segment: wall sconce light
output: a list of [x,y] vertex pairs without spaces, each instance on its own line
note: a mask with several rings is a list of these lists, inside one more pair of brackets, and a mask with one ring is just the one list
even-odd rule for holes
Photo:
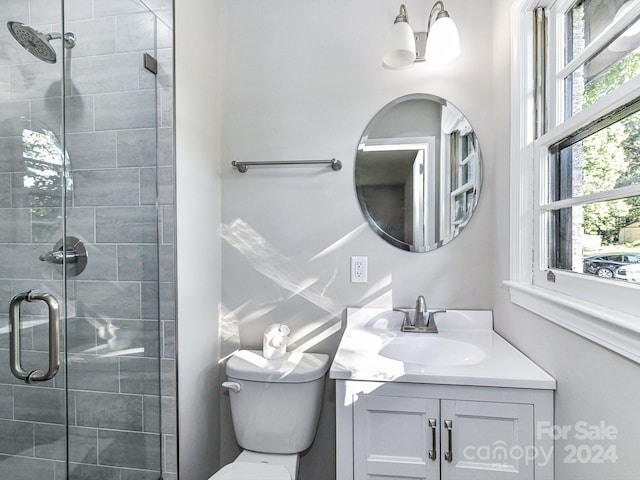
[[[457,27],[445,9],[443,2],[439,0],[433,6],[430,12],[426,32],[414,32],[408,22],[406,5],[402,4],[388,37],[382,63],[388,68],[395,69],[405,68],[416,62],[421,62],[427,60],[434,64],[443,64],[448,63],[456,59],[460,52],[460,45]],[[432,25],[434,14],[435,19]]]

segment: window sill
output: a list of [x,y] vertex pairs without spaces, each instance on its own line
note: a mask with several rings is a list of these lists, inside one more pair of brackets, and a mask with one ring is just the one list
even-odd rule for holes
[[552,322],[623,356],[635,362],[640,364],[640,317],[621,312],[595,304],[579,301],[572,297],[520,282],[506,281],[502,283],[509,289],[511,302],[524,308]]

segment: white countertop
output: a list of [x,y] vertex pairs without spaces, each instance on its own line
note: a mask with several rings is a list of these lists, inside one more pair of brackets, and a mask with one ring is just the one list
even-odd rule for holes
[[[493,331],[492,311],[450,310],[435,317],[439,333],[404,333],[400,331],[404,317],[403,313],[385,308],[351,307],[347,309],[347,325],[330,370],[330,379],[388,382],[399,382],[541,389],[556,389],[556,381],[517,349]],[[413,352],[414,360],[405,360],[403,348],[408,356]],[[418,356],[424,360],[415,360]],[[417,350],[414,345],[421,345]]]

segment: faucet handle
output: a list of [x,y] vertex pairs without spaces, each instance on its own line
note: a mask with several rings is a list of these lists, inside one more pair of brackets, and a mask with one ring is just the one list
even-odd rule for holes
[[395,308],[391,310],[393,311],[403,313],[404,317],[403,318],[403,322],[401,328],[405,328],[407,326],[411,326],[410,317],[409,312],[405,310]]
[[444,313],[447,311],[445,310],[434,310],[433,312],[429,312],[429,316],[427,318],[427,327],[428,327],[433,330],[434,333],[438,333],[438,327],[436,324],[436,313]]

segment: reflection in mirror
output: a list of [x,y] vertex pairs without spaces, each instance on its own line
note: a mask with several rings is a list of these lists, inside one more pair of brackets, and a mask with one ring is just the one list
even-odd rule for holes
[[457,108],[442,98],[425,94],[412,94],[395,100],[379,111],[366,128],[359,144],[355,164],[355,180],[357,196],[364,215],[371,228],[390,244],[409,251],[422,252],[433,250],[447,243],[457,236],[467,225],[477,204],[481,183],[481,156],[477,138],[469,122]]

